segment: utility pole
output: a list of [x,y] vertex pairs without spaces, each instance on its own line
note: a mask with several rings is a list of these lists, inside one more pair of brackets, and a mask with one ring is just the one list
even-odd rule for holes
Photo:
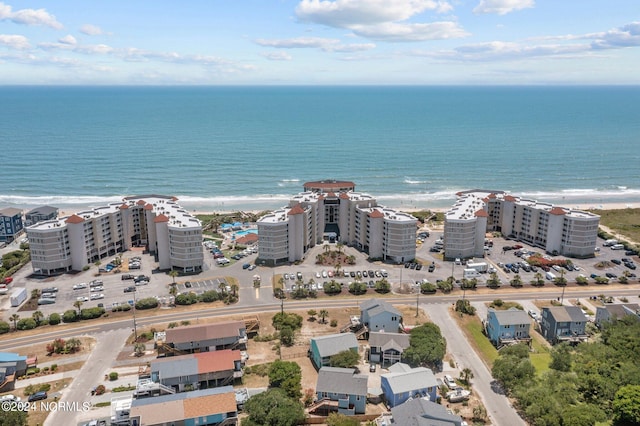
[[136,314],[136,307],[135,307],[137,300],[136,296],[137,290],[136,288],[133,293],[134,293],[133,316],[134,338],[134,342],[137,342],[137,333]]
[[418,287],[417,292],[416,309],[416,315],[414,316],[418,317],[419,315],[419,298],[421,291],[421,287]]
[[[278,349],[279,355],[279,359],[282,360],[282,346],[281,329],[280,331],[280,344]],[[284,297],[281,297],[281,321],[283,321],[284,317],[284,312],[283,307]]]

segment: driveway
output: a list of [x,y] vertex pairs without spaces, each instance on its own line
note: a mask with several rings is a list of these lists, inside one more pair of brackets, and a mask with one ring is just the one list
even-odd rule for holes
[[494,392],[491,386],[493,379],[490,372],[486,366],[475,352],[457,325],[456,321],[449,315],[449,304],[431,304],[422,308],[427,312],[432,321],[440,327],[442,334],[446,339],[448,351],[454,358],[459,368],[470,368],[474,376],[472,383],[473,391],[477,393],[484,404],[491,421],[494,425],[526,426],[525,422],[517,413],[505,396]]
[[[63,391],[60,400],[69,403],[76,402],[81,408],[83,403],[91,401],[91,389],[104,381],[105,366],[110,366],[117,357],[124,345],[126,339],[131,333],[131,329],[127,327],[111,331],[95,334],[97,343],[91,354],[69,387]],[[76,419],[81,412],[59,410],[51,412],[44,423],[44,426],[71,425],[76,423]]]

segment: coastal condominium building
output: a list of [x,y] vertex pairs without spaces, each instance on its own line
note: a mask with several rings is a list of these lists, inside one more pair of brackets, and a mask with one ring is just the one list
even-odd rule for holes
[[579,258],[594,257],[600,216],[588,212],[560,207],[550,204],[512,196],[500,191],[473,190],[459,193],[457,202],[445,215],[444,241],[445,259],[480,257],[484,255],[484,245],[486,233],[497,231],[508,237],[544,249],[547,253]]
[[9,208],[0,209],[0,242],[5,242],[9,243],[14,241],[17,235],[21,233],[23,229],[22,212],[20,209],[7,207]]
[[258,219],[259,253],[257,262],[267,265],[274,265],[302,260],[310,249],[324,241],[339,242],[352,246],[368,254],[372,258],[395,262],[404,262],[415,258],[415,243],[417,219],[408,214],[380,206],[372,196],[354,191],[356,186],[352,182],[326,180],[304,183],[305,191],[292,197],[288,205]]
[[153,254],[162,270],[174,269],[184,272],[197,272],[201,270],[203,262],[202,231],[200,222],[177,204],[175,198],[157,195],[125,197],[122,203],[112,203],[106,206],[78,212],[72,215],[53,220],[41,222],[27,228],[27,234],[30,244],[32,264],[34,271],[47,275],[71,271],[78,271],[100,260],[133,247],[144,246]]

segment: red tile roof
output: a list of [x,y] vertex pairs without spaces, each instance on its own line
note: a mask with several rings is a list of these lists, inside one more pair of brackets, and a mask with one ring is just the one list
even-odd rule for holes
[[384,214],[378,210],[373,210],[370,214],[369,212],[369,217],[374,218],[383,218],[384,216]]
[[227,392],[227,393],[204,396],[196,398],[188,398],[183,400],[184,414],[184,419],[192,419],[200,417],[205,417],[214,414],[233,412],[237,411],[236,401],[234,392]]
[[66,223],[75,224],[81,223],[85,220],[81,217],[75,214],[73,214],[65,221]]
[[208,340],[220,338],[239,336],[239,330],[245,329],[245,325],[243,321],[226,321],[228,322],[180,327],[166,330],[166,343],[182,343],[187,342]]
[[347,193],[346,192],[342,192],[339,197],[341,199],[349,199],[349,197]]
[[495,193],[492,193],[488,195],[488,198],[491,199],[496,199],[497,197]]
[[477,217],[488,217],[488,213],[484,210],[481,209],[477,211],[476,210],[475,215]]
[[233,370],[235,369],[235,362],[241,360],[241,354],[239,350],[225,349],[227,350],[222,350],[210,352],[204,352],[193,354],[194,358],[196,358],[198,367],[198,374],[203,374],[211,372],[219,372]]
[[143,200],[139,200],[137,203],[137,205],[145,205],[146,203],[147,202]]
[[253,233],[249,233],[244,236],[241,237],[236,239],[235,242],[239,244],[246,245],[252,244],[258,241],[259,237],[258,235]]
[[127,209],[130,207],[126,204],[123,204],[118,208],[123,209]]
[[145,210],[153,210],[153,205],[151,204],[147,204],[142,208]]
[[169,218],[163,214],[161,214],[154,218],[154,223],[159,223],[168,222],[169,220]]
[[288,215],[295,215],[302,214],[304,213],[304,209],[302,208],[300,204],[298,204],[295,206],[289,211]]
[[549,214],[556,215],[564,215],[566,214],[565,210],[559,207],[553,207],[549,212]]
[[510,195],[506,195],[505,197],[504,195],[504,200],[510,202],[514,202],[518,200],[514,197]]

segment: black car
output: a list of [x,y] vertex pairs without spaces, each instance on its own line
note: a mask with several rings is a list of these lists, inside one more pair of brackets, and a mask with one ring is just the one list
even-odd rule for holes
[[408,269],[409,267],[410,269],[411,263],[412,262],[406,262],[404,265],[404,267]]
[[124,293],[134,292],[136,291],[136,287],[134,286],[130,286],[125,288],[124,289]]
[[251,265],[248,263],[246,263],[242,265],[242,269],[248,269]]
[[188,288],[192,288],[192,283],[189,281],[188,281],[184,283],[185,287]]
[[421,270],[422,268],[422,264],[418,264],[420,263],[417,264],[415,269],[417,270]]
[[28,397],[28,402],[38,401],[40,400],[44,400],[48,398],[48,395],[46,391],[39,391],[32,394]]
[[121,280],[130,280],[136,278],[131,274],[124,274],[121,276]]
[[621,263],[621,260],[615,259],[611,259],[611,262],[617,265],[621,265],[622,261]]
[[608,272],[604,275],[607,277],[610,278],[614,279],[612,278],[617,278],[617,275],[613,273]]
[[431,247],[429,251],[431,252],[438,253],[440,252],[440,249],[439,248],[434,246],[435,247]]
[[433,264],[429,265],[428,270],[428,272],[434,272],[435,268],[435,264],[431,263]]

